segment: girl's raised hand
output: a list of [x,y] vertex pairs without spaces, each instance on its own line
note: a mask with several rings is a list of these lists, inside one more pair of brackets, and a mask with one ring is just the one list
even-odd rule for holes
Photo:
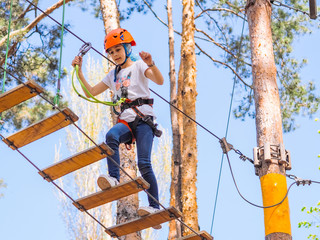
[[153,62],[152,57],[150,53],[141,51],[139,54],[139,55],[144,62],[148,65],[152,65]]

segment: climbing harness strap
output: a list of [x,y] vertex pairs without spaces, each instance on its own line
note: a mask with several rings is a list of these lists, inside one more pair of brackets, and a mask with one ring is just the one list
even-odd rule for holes
[[158,129],[157,128],[158,124],[155,124],[153,120],[153,116],[148,115],[144,115],[141,111],[137,110],[139,109],[136,106],[132,107],[133,110],[137,115],[132,125],[133,132],[135,133],[136,128],[140,120],[141,120],[150,126],[152,130],[154,135],[157,137],[161,137],[162,133],[162,131]]
[[160,137],[162,135],[162,131],[158,129],[157,128],[158,124],[155,124],[153,120],[153,116],[143,114],[137,107],[142,105],[147,104],[152,106],[153,102],[153,99],[145,99],[139,98],[133,101],[126,99],[126,101],[122,103],[120,107],[122,112],[117,114],[119,115],[125,110],[129,108],[130,108],[136,113],[136,117],[134,121],[129,123],[122,119],[118,118],[118,122],[122,123],[126,125],[130,131],[132,135],[132,141],[127,143],[126,144],[127,149],[130,150],[131,148],[131,144],[134,144],[136,139],[135,137],[136,133],[136,129],[140,121],[144,122],[150,126],[153,132],[153,133],[156,137]]
[[146,104],[152,106],[154,101],[153,99],[147,99],[137,98],[137,99],[132,101],[128,99],[127,98],[125,102],[121,104],[121,112],[122,112],[127,109],[130,108],[136,107],[139,106]]
[[125,143],[126,148],[128,149],[126,150],[131,150],[132,148],[132,144],[134,144],[136,140],[135,137],[134,133],[133,133],[132,129],[128,123],[129,122],[127,122],[124,120],[118,118],[118,123],[122,123],[123,124],[130,130],[132,137],[131,141]]

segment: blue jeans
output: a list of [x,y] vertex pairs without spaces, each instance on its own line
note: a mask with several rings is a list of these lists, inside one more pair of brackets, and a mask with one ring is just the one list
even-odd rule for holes
[[[138,167],[140,172],[142,176],[150,185],[150,187],[147,191],[158,201],[158,188],[157,181],[154,174],[151,164],[151,153],[154,135],[152,130],[150,126],[144,122],[140,120],[136,128],[135,134],[136,140],[138,160]],[[128,142],[132,140],[132,135],[130,131],[127,126],[122,123],[116,123],[108,132],[106,136],[106,143],[109,147],[113,149],[114,153],[111,159],[115,160],[120,166],[119,148],[119,144]],[[111,160],[107,157],[109,176],[116,178],[119,182],[120,176],[119,171],[119,167]],[[155,208],[159,208],[159,204],[155,201],[148,195],[149,205]]]

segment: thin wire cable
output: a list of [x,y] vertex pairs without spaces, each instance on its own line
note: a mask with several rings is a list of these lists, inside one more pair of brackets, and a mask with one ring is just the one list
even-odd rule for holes
[[[172,107],[173,107],[178,111],[195,123],[213,136],[219,140],[221,140],[218,136],[213,133],[201,124],[189,116],[181,110],[172,104],[164,98],[157,93],[151,89],[149,90],[166,102]],[[56,20],[49,15],[47,14],[41,9],[28,0],[25,0],[28,2],[44,14],[56,23],[61,27],[63,26]],[[73,123],[78,129],[81,132],[91,141],[97,146],[99,146],[84,132],[72,121]],[[92,46],[92,49],[100,55],[105,58],[109,61],[113,63],[115,63],[113,61],[109,59],[94,48]],[[86,43],[86,42],[71,31],[69,29],[65,28],[70,33],[84,43]],[[192,231],[198,235],[198,233],[188,226],[182,221],[178,219],[181,223],[187,227]],[[145,189],[144,191],[152,198],[153,198]],[[164,206],[159,203],[160,206],[167,210]],[[48,99],[47,101],[52,105],[52,104]],[[120,169],[125,172],[120,166],[119,167]],[[57,110],[58,108],[61,113],[61,111],[58,107]],[[42,96],[41,94],[38,95]],[[126,174],[130,177],[127,173]]]
[[[58,25],[61,27],[62,27],[62,24],[60,23],[55,19],[45,12],[40,8],[31,2],[32,1],[27,0],[25,0],[29,3],[34,7],[36,8],[45,15],[53,21]],[[66,27],[64,29],[67,31],[83,43],[88,43],[86,42],[76,34],[71,31],[71,30]],[[96,49],[97,48],[91,47],[91,49],[92,49],[98,54],[106,59],[113,64],[116,65],[112,60],[108,58],[103,54]]]
[[222,34],[224,37],[227,43],[227,38],[225,34],[220,27],[217,21],[217,20],[214,19],[209,13],[205,11],[201,5],[200,4],[198,0],[196,0],[197,5],[198,5],[202,12],[206,12],[205,13],[211,20],[213,20],[218,29]]
[[[212,235],[213,227],[215,216],[216,208],[218,197],[220,186],[221,177],[222,173],[222,169],[224,160],[224,154],[222,154],[220,168],[219,173],[217,186],[215,200],[214,204],[214,208],[212,218],[210,231],[210,235]],[[236,76],[234,76],[232,91],[230,102],[228,115],[227,122],[226,130],[225,134],[225,138],[227,138],[228,134],[229,127],[231,115],[232,106],[233,102],[235,88],[236,82]],[[236,64],[236,71],[238,71],[239,65],[239,59],[241,51],[241,48],[243,37],[245,22],[245,20],[243,20],[242,28],[241,33],[240,41],[237,56],[238,54],[238,58]]]
[[62,21],[60,41],[60,48],[59,65],[59,73],[58,77],[57,88],[56,95],[54,99],[54,102],[56,106],[59,105],[59,101],[61,96],[60,94],[61,84],[61,71],[62,59],[63,47],[64,29],[65,10],[65,0],[63,0],[63,6]]
[[[188,118],[206,131],[219,140],[221,140],[218,136],[213,133],[201,124],[186,114],[181,110],[175,106],[167,100],[151,89],[149,88],[151,92],[152,92],[167,103],[173,107],[178,111],[184,115]],[[43,13],[57,24],[60,26],[62,26],[60,23],[49,15],[47,14],[41,9],[28,0],[25,0],[28,2],[36,8]],[[108,58],[93,47],[92,48],[93,50],[101,56],[109,61],[114,64],[115,64],[112,60]],[[67,28],[65,26],[65,30],[66,30],[78,39],[84,43],[87,43],[77,35]]]
[[[227,157],[229,165],[233,180],[239,194],[245,201],[254,206],[262,208],[267,208],[276,206],[282,203],[288,195],[289,191],[293,185],[294,184],[298,182],[296,182],[290,185],[290,186],[285,197],[282,201],[277,204],[270,206],[265,207],[254,204],[250,202],[242,196],[237,186],[232,170],[228,154],[227,153]],[[208,132],[215,137],[220,140],[220,138],[218,137],[202,125],[197,122],[187,115],[182,111],[173,105],[158,94],[152,90],[150,89],[152,92],[169,104],[177,110],[182,113],[191,120],[197,124]],[[29,2],[32,5],[38,9],[59,25],[61,26],[61,24],[59,23],[39,8],[33,4],[28,0],[25,1]],[[97,145],[86,133],[82,131],[80,127],[78,126],[72,121],[73,125],[75,125],[78,129],[80,131],[91,141],[97,146]],[[200,235],[196,232],[182,221],[183,220],[177,219],[179,221],[185,226],[187,227],[199,236]],[[113,62],[105,56],[99,52],[94,48],[91,48],[95,51],[100,55],[102,56],[111,62]],[[66,29],[67,30],[73,35],[83,42],[85,43],[83,40],[76,35],[71,32],[70,30]],[[93,216],[86,211],[87,214],[97,221]],[[312,181],[312,182],[320,184],[320,182],[314,181]],[[63,191],[64,190],[60,188],[60,190],[66,194],[68,194]],[[44,98],[40,93],[39,95],[43,98]],[[24,156],[19,150],[18,152]],[[164,207],[160,204],[165,210],[166,208]],[[122,171],[123,169],[119,166]],[[148,195],[149,193],[145,191]],[[52,104],[49,100],[46,101],[50,102]],[[1,137],[3,137],[2,134]]]
[[192,118],[185,113],[170,102],[160,95],[151,89],[149,87],[149,90],[161,99],[167,103],[172,107],[181,113],[186,117],[188,118],[202,128],[210,134],[219,140],[220,140],[222,139],[217,136],[217,135],[212,132],[207,128],[201,124],[197,121]]
[[[34,163],[24,154],[11,142],[8,144],[11,146],[24,158],[35,168],[45,176],[44,179],[49,179],[52,184],[58,189],[74,203],[78,206],[76,207],[82,210],[87,214],[101,226],[106,230],[107,230],[113,233],[115,237],[116,237],[120,240],[120,238],[108,228],[105,226],[97,219],[91,214],[82,206],[75,200],[66,192],[58,185],[44,172]],[[3,139],[4,139],[9,142],[8,138],[7,140],[0,132],[0,138]]]
[[[102,148],[89,136],[68,116],[58,107],[54,105],[55,104],[45,97],[40,93],[38,92],[39,97],[40,97],[54,107],[60,112],[65,115],[68,120],[70,120],[73,125],[86,137],[97,147],[104,153],[106,154],[108,159],[109,159],[124,173],[133,181],[137,184],[138,187],[141,187],[139,183],[126,172],[124,168],[119,165],[112,157],[108,156]],[[165,210],[172,214],[170,211],[145,189],[142,190],[151,198],[155,201]],[[178,218],[175,219],[190,230],[197,235],[201,237],[199,233],[185,223],[185,222]],[[22,81],[9,72],[8,73],[8,74],[29,88],[33,89],[27,85]],[[39,170],[33,163],[31,164]],[[0,134],[4,139],[7,139],[5,138]],[[0,67],[2,69],[3,69],[1,65]],[[9,140],[6,140],[7,141],[9,142]]]
[[275,204],[268,206],[261,206],[253,203],[246,199],[241,193],[237,185],[233,172],[231,164],[228,153],[226,153],[227,158],[230,171],[234,184],[239,195],[242,199],[251,205],[256,207],[259,208],[265,209],[267,208],[271,208],[276,206],[279,205],[284,202],[284,201],[287,197],[291,188],[293,185],[298,183],[298,181],[293,182],[289,187],[283,199],[279,202]]

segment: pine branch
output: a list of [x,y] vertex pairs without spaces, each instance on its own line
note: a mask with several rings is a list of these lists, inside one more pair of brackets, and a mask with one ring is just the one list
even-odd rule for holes
[[[212,9],[205,9],[196,16],[195,19],[199,18],[203,13],[206,13],[210,11],[223,11],[231,13],[244,20],[247,21],[246,18],[240,15],[236,12],[230,9],[224,8],[214,8]],[[244,10],[239,9],[240,12],[244,12]]]
[[251,66],[251,64],[246,62],[238,57],[237,55],[233,54],[230,50],[218,43],[205,32],[202,30],[196,28],[195,30],[198,32],[202,33],[203,34],[208,38],[210,39],[210,43],[211,42],[222,49],[236,59],[237,59],[242,62],[249,66]]
[[252,89],[252,86],[246,83],[233,68],[229,65],[225,63],[212,58],[207,52],[203,51],[197,43],[196,42],[196,47],[210,59],[214,62],[217,63],[218,63],[225,66],[231,70],[238,78],[242,83],[251,89]]
[[[17,37],[17,41],[19,41],[20,42],[25,35],[32,29],[43,19],[48,15],[63,5],[63,0],[60,0],[60,1],[50,7],[43,13],[34,19],[30,24],[23,28],[12,32],[10,34],[9,39],[10,41],[13,37]],[[8,37],[6,36],[0,40],[0,47],[4,45],[6,42]],[[71,1],[73,0],[65,0],[65,4]]]

